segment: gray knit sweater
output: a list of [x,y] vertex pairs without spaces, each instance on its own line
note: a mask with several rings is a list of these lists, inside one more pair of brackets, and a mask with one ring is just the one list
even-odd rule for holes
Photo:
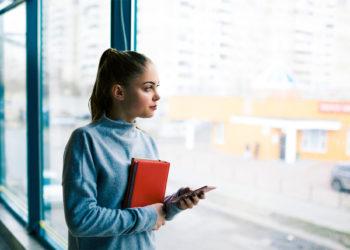
[[[121,209],[122,202],[125,194],[128,177],[128,170],[132,157],[152,159],[158,159],[158,151],[152,138],[133,124],[120,120],[112,120],[104,116],[98,121],[77,129],[72,134],[65,148],[63,175],[62,179],[65,217],[69,231],[68,240],[69,249],[96,249],[130,250],[155,249],[155,233],[152,229],[156,222],[157,216],[156,210],[150,206],[138,208]],[[173,205],[168,211],[167,216],[168,221],[181,210]]]

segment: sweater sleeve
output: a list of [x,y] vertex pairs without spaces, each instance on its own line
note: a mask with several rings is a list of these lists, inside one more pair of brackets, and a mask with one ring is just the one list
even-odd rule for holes
[[175,203],[171,203],[170,200],[177,194],[173,194],[173,195],[168,196],[164,199],[164,203],[166,214],[165,218],[167,221],[171,221],[177,214],[183,211],[182,209],[178,208],[176,204]]
[[97,189],[96,185],[97,175],[96,167],[93,160],[90,149],[89,141],[85,131],[79,129],[74,131],[65,149],[64,158],[63,174],[62,179],[64,208],[66,223],[72,235],[79,237],[104,237],[129,234],[135,234],[140,232],[152,230],[157,220],[157,213],[154,207],[148,206],[140,208],[120,209],[113,209],[104,207],[100,207],[97,203]]

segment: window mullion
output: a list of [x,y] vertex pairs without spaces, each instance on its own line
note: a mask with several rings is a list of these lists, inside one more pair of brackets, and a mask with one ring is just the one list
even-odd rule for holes
[[41,147],[42,143],[41,116],[41,103],[40,68],[40,52],[39,47],[40,29],[39,10],[40,0],[32,0],[26,2],[27,13],[26,18],[27,31],[26,38],[26,44],[27,52],[26,56],[27,76],[27,136],[28,140],[27,147],[28,198],[28,231],[32,233],[38,233],[40,228],[39,223],[42,218],[42,185],[41,187],[42,163],[41,156],[42,152]]
[[130,0],[111,0],[111,47],[115,48],[118,50],[130,50],[132,46],[135,42],[131,40],[132,36],[132,31],[131,33],[133,27],[131,27],[132,23],[132,18],[133,14],[132,12],[132,8],[134,1]]

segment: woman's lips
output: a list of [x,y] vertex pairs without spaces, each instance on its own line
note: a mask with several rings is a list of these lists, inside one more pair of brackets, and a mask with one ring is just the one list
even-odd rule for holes
[[157,108],[157,105],[149,107],[154,110],[158,109]]

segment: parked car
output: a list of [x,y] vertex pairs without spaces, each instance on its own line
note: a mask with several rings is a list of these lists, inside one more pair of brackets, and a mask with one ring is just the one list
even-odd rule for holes
[[338,165],[334,167],[331,173],[331,185],[334,190],[339,191],[343,191],[350,190],[350,165]]

